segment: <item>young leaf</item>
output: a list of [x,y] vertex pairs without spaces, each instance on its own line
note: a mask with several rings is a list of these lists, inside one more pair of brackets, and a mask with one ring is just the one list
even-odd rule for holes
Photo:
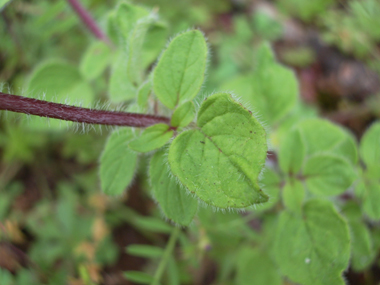
[[305,196],[305,192],[304,187],[301,182],[297,180],[293,180],[291,181],[286,183],[283,189],[283,193],[282,194],[283,198],[283,202],[287,209],[296,213],[300,213],[302,208],[303,202]]
[[192,192],[207,204],[222,208],[240,208],[249,206],[253,204],[267,202],[268,196],[259,188],[258,177],[262,170],[266,157],[267,147],[265,130],[249,111],[233,100],[230,94],[224,93],[217,93],[207,98],[203,103],[198,114],[197,123],[198,129],[188,130],[176,137],[170,146],[168,158],[172,173]]
[[151,90],[152,86],[151,81],[146,81],[141,85],[137,91],[137,103],[139,107],[141,110],[145,110],[147,109],[149,96],[151,94]]
[[[89,106],[93,100],[93,91],[87,82],[83,80],[80,73],[76,67],[61,61],[55,60],[42,63],[35,69],[30,79],[27,90],[31,92],[36,96],[40,96],[45,95],[44,100],[63,102],[72,100],[72,104],[80,104]],[[50,119],[49,122],[43,121],[39,118],[31,118],[28,121],[28,127],[41,130],[46,130],[51,128],[58,129],[61,127],[61,121],[57,119]]]
[[104,193],[110,195],[119,195],[123,193],[132,180],[135,171],[137,159],[137,154],[128,149],[128,143],[133,137],[131,129],[127,128],[120,128],[111,133],[100,159],[100,176],[101,186]]
[[102,41],[96,41],[91,44],[87,49],[81,61],[80,66],[80,71],[84,78],[88,80],[92,80],[101,75],[110,62],[111,58],[111,52],[110,48],[107,44]]
[[130,100],[135,98],[136,90],[136,86],[132,84],[132,83],[127,77],[127,71],[128,61],[127,57],[124,52],[119,52],[116,56],[113,64],[111,70],[111,74],[109,84],[109,88],[108,92],[111,101],[118,103],[125,101]]
[[375,177],[380,178],[380,122],[376,122],[367,130],[361,140],[360,145],[360,154],[362,159],[366,165],[369,172],[371,172]]
[[164,48],[167,40],[168,32],[168,27],[165,23],[161,22],[156,22],[150,26],[147,32],[144,43],[143,43],[141,59],[142,59],[142,69],[145,69],[151,65],[157,58],[161,52]]
[[331,196],[340,194],[347,190],[352,184],[356,178],[356,174],[351,164],[341,157],[330,154],[315,154],[306,161],[303,171],[303,175],[305,176],[307,188],[312,192],[319,195],[326,195]]
[[174,131],[169,129],[171,128],[165,124],[157,124],[147,128],[142,132],[141,136],[134,140],[129,143],[129,147],[133,150],[140,152],[148,152],[160,148],[164,145],[170,140],[173,135]]
[[355,140],[352,134],[340,127],[326,120],[320,119],[306,119],[298,124],[295,128],[299,130],[303,143],[304,143],[307,156],[315,154],[319,152],[329,152],[348,160],[353,164],[357,164],[357,148]]
[[296,174],[300,171],[305,155],[305,146],[302,140],[301,134],[297,129],[293,129],[286,135],[283,141],[280,146],[279,153],[279,164],[282,171],[289,174]]
[[198,202],[195,198],[191,197],[187,190],[181,188],[175,180],[170,174],[167,168],[164,151],[158,151],[151,160],[149,171],[152,187],[154,195],[166,217],[178,224],[185,226],[190,224],[198,208]]
[[171,125],[175,127],[184,127],[186,126],[194,120],[195,114],[195,106],[193,102],[192,101],[188,101],[183,104],[175,110],[172,116],[171,121]]
[[207,45],[203,34],[197,30],[191,30],[179,35],[172,40],[160,59],[154,71],[153,80],[154,91],[158,99],[168,108],[173,109],[182,102],[190,100],[196,96],[200,89],[203,81],[206,68],[207,54]]
[[273,261],[271,259],[266,252],[261,250],[257,248],[245,247],[239,253],[237,260],[237,265],[236,284],[250,284],[265,285],[263,284],[279,285],[283,284],[281,276]]
[[351,237],[352,243],[351,264],[352,268],[356,271],[362,271],[368,267],[373,261],[375,254],[371,235],[368,228],[365,224],[362,219],[362,215],[360,209],[356,204],[352,203],[348,203],[344,208],[343,212],[347,218],[350,230]]
[[345,284],[341,276],[343,271],[347,268],[350,256],[350,245],[349,232],[347,224],[334,208],[330,201],[319,200],[310,200],[303,206],[303,216],[295,215],[287,211],[281,213],[278,223],[274,248],[274,253],[278,264],[283,274],[287,276],[293,282],[306,285]]
[[126,42],[132,29],[138,20],[149,15],[148,10],[142,7],[124,2],[121,2],[116,11],[115,17],[116,25],[118,31],[122,39]]
[[280,193],[281,177],[272,169],[268,167],[263,171],[263,175],[260,179],[260,184],[264,185],[265,186],[264,191],[269,197],[268,201],[265,203],[259,204],[255,207],[255,211],[258,212],[264,211],[273,208],[279,200],[280,198]]
[[149,170],[150,178],[154,196],[157,200],[162,210],[167,217],[174,222],[183,226],[188,226],[191,222],[198,208],[198,202],[195,198],[191,197],[187,190],[181,188],[169,172],[166,165],[165,155],[164,151],[159,151],[151,158]]

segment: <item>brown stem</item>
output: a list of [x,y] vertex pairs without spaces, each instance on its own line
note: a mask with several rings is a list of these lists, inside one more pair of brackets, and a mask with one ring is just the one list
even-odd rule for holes
[[61,104],[14,95],[4,93],[0,92],[0,110],[4,110],[50,118],[52,118],[81,123],[107,125],[121,126],[140,127],[144,128],[155,124],[162,123],[170,125],[170,119],[166,117],[162,117],[158,116],[132,113],[109,111],[97,110]]
[[68,0],[66,1],[70,4],[73,9],[77,14],[87,28],[93,33],[95,37],[101,40],[106,42],[107,44],[111,44],[111,43],[107,36],[104,34],[95,21],[88,11],[83,7],[79,0]]

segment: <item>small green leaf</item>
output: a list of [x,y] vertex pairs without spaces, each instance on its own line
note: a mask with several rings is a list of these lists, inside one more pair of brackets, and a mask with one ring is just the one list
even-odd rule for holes
[[295,107],[299,93],[297,80],[293,71],[277,63],[274,59],[273,53],[269,45],[265,44],[260,47],[256,53],[256,66],[255,71],[247,75],[239,76],[225,83],[221,88],[228,90],[234,90],[239,96],[259,113],[263,120],[271,125],[275,124],[282,119]]
[[142,69],[145,69],[151,65],[157,58],[165,47],[167,41],[168,31],[168,27],[165,23],[161,22],[156,22],[150,26],[145,37],[145,40],[142,49],[142,53],[141,57],[142,61],[141,66],[142,64]]
[[298,124],[295,128],[299,130],[303,143],[304,143],[307,156],[322,152],[329,152],[342,157],[343,158],[350,161],[352,164],[356,164],[358,159],[356,142],[352,134],[340,127],[326,120],[320,119],[306,119]]
[[375,175],[374,177],[380,178],[380,122],[376,122],[367,130],[361,140],[360,145],[360,154],[362,159],[366,165],[369,172]]
[[101,186],[104,193],[110,195],[119,195],[123,193],[131,182],[135,171],[137,159],[137,154],[128,149],[128,143],[133,137],[131,129],[127,128],[120,128],[111,133],[100,159],[100,176]]
[[125,101],[130,100],[135,98],[136,91],[136,87],[132,83],[127,77],[127,72],[128,60],[126,54],[120,51],[116,56],[113,64],[111,70],[111,74],[109,82],[109,88],[108,92],[111,101],[118,103]]
[[[44,95],[43,99],[48,101],[63,102],[69,102],[72,104],[79,104],[90,107],[93,100],[93,92],[90,85],[85,81],[83,79],[78,69],[70,64],[57,60],[52,60],[41,64],[34,70],[29,82],[27,89],[35,97],[40,98]],[[39,118],[33,117],[27,123],[29,128],[41,130],[55,129],[59,129],[66,126],[67,122],[63,123],[57,119],[49,119],[49,121],[43,121]]]
[[115,16],[116,26],[119,33],[126,43],[131,31],[138,20],[149,15],[148,10],[140,6],[134,5],[124,2],[122,2],[117,8]]
[[349,162],[338,156],[331,154],[317,154],[310,157],[306,162],[303,171],[304,178],[305,176],[307,188],[314,194],[331,196],[340,194],[347,190],[351,186],[357,176],[352,166]]
[[151,284],[154,279],[153,278],[153,277],[146,273],[138,271],[125,271],[127,272],[123,272],[123,276],[129,281],[131,281],[138,284]]
[[376,220],[380,220],[380,209],[379,205],[380,197],[380,181],[368,178],[363,179],[365,180],[359,182],[357,186],[355,187],[355,191],[362,200],[362,205],[364,213],[370,218]]
[[160,148],[166,144],[170,140],[173,135],[174,131],[169,129],[171,128],[165,124],[156,124],[145,129],[142,133],[140,137],[134,140],[129,143],[129,147],[133,150],[140,152],[148,152]]
[[185,226],[190,224],[198,208],[198,201],[189,194],[186,189],[182,189],[170,174],[167,168],[167,164],[164,151],[158,151],[151,160],[149,171],[152,187],[154,195],[166,217],[178,224]]
[[146,258],[158,258],[162,256],[164,251],[163,250],[162,248],[155,246],[145,245],[131,244],[133,245],[129,245],[126,249],[126,252],[131,255]]
[[255,211],[258,212],[264,211],[273,208],[279,200],[280,198],[280,193],[281,177],[272,169],[268,167],[264,169],[262,177],[260,177],[260,184],[264,185],[263,191],[270,197],[266,203],[259,204],[255,207]]
[[141,85],[137,91],[137,103],[140,109],[142,110],[146,110],[148,106],[148,101],[150,93],[151,95],[151,90],[152,86],[151,81],[148,80]]
[[171,121],[171,125],[175,127],[184,127],[186,126],[194,120],[195,114],[195,106],[193,102],[192,101],[188,101],[183,104],[175,110],[172,116]]
[[283,172],[290,174],[296,174],[300,171],[305,155],[305,147],[301,135],[299,131],[294,129],[287,134],[282,142],[281,141],[279,152],[279,164]]
[[289,278],[293,282],[305,285],[345,284],[341,275],[348,265],[350,256],[350,245],[349,230],[347,224],[344,220],[337,212],[329,201],[315,199],[307,201],[303,208],[303,215],[299,216],[287,211],[281,213],[275,235],[274,253],[278,264],[283,274]]
[[302,208],[303,202],[305,196],[305,192],[304,187],[301,182],[297,180],[293,180],[286,183],[283,189],[283,193],[282,194],[283,198],[283,202],[287,209],[296,213],[300,213]]
[[110,63],[111,59],[111,49],[107,44],[102,41],[96,41],[91,44],[87,49],[84,54],[80,64],[80,71],[84,78],[88,80],[92,80],[100,76],[106,68]]
[[258,248],[244,247],[239,252],[237,259],[237,265],[236,284],[274,285],[282,285],[282,279],[280,273],[271,259],[266,252],[259,249]]
[[351,265],[354,270],[359,272],[365,270],[373,261],[375,254],[371,235],[368,228],[362,219],[361,214],[361,210],[356,204],[352,203],[347,203],[344,208],[343,211],[348,220],[348,222],[350,229],[352,250],[351,259]]
[[233,100],[230,94],[224,93],[217,93],[207,98],[203,103],[198,114],[197,123],[199,128],[183,132],[175,138],[170,147],[168,158],[172,173],[193,193],[206,203],[221,208],[240,208],[249,206],[253,204],[267,202],[268,196],[259,188],[258,177],[262,170],[266,157],[267,147],[265,130],[249,111]]
[[203,81],[206,68],[207,54],[207,45],[203,34],[197,30],[191,30],[175,37],[170,43],[168,47],[164,52],[159,61],[154,71],[153,80],[154,91],[158,99],[168,108],[173,109],[182,102],[190,100],[196,96],[200,89]]

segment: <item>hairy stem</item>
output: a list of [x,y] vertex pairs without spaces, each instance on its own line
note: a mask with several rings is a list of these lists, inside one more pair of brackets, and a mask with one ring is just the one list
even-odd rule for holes
[[83,7],[79,0],[67,0],[67,1],[71,6],[73,9],[77,14],[87,28],[93,33],[95,37],[109,44],[111,43],[107,36],[104,34],[95,21],[88,11]]
[[166,117],[162,117],[158,116],[132,113],[110,111],[96,110],[91,109],[44,101],[15,95],[7,94],[0,92],[0,110],[4,110],[50,118],[52,118],[81,123],[107,125],[121,126],[140,127],[144,128],[159,123],[170,124],[170,119]]

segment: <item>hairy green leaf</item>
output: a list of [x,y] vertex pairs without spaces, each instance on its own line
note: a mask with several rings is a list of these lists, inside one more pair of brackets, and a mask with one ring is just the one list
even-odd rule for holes
[[198,208],[198,201],[189,194],[186,189],[182,189],[171,175],[167,167],[167,162],[164,155],[165,155],[164,151],[158,151],[151,160],[149,171],[153,193],[161,208],[166,217],[178,224],[185,226],[190,224]]
[[190,30],[175,37],[170,43],[162,55],[154,71],[153,80],[154,91],[158,99],[168,108],[173,109],[182,102],[193,99],[199,91],[203,81],[206,68],[207,54],[207,45],[203,34],[197,30]]
[[148,10],[140,6],[130,4],[126,2],[121,2],[116,10],[115,19],[115,25],[121,37],[124,41],[122,45],[126,42],[129,36],[131,31],[138,20],[149,15]]
[[102,41],[96,41],[91,44],[86,50],[80,63],[80,71],[84,78],[88,80],[92,80],[96,78],[101,75],[106,68],[110,64],[111,58],[111,49],[107,44]]
[[137,91],[137,103],[140,109],[142,110],[146,110],[148,106],[148,101],[150,93],[151,95],[151,90],[152,86],[151,81],[146,81],[141,85]]
[[331,154],[324,154],[322,153],[311,156],[306,162],[303,171],[303,175],[306,180],[306,184],[308,188],[312,193],[331,196],[340,194],[347,190],[352,184],[356,178],[356,174],[352,166],[349,162],[338,156]]
[[171,125],[175,127],[184,127],[191,123],[194,119],[195,115],[195,106],[193,102],[189,101],[183,104],[176,109],[173,114],[171,120]]
[[283,274],[294,282],[306,285],[345,284],[342,278],[342,273],[348,266],[350,255],[350,245],[349,232],[347,224],[334,208],[331,202],[323,200],[310,200],[303,206],[303,215],[299,216],[287,211],[281,213],[278,223],[274,248],[274,253],[278,264]]
[[128,142],[134,137],[130,128],[119,128],[111,133],[100,159],[100,176],[101,186],[104,193],[110,195],[119,195],[123,193],[131,182],[135,171],[137,159],[137,154],[131,151],[128,147]]
[[279,164],[283,172],[290,174],[296,174],[300,171],[305,155],[305,146],[299,131],[293,129],[286,135],[284,139],[281,143],[279,151]]
[[147,128],[142,132],[141,136],[137,138],[129,143],[129,147],[134,150],[140,152],[148,152],[159,148],[166,144],[170,140],[173,135],[174,131],[170,129],[169,125],[163,124],[157,124]]
[[372,219],[376,220],[380,220],[380,209],[379,205],[380,197],[380,181],[373,179],[369,178],[365,178],[359,182],[355,188],[356,193],[362,200],[362,207],[365,214]]
[[172,172],[180,181],[184,185],[201,200],[216,207],[225,208],[240,208],[267,201],[269,197],[259,188],[258,177],[263,167],[266,157],[267,147],[265,130],[246,108],[233,100],[230,94],[224,93],[217,93],[207,98],[203,103],[199,111],[197,121],[198,129],[185,131],[175,138],[170,147],[168,158]]

